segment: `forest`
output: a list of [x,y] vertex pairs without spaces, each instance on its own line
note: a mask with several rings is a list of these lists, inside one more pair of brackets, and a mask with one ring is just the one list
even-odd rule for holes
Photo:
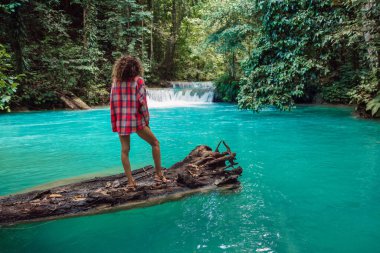
[[0,5],[0,111],[10,111],[18,108],[39,109],[62,108],[61,94],[74,94],[91,106],[108,104],[109,96],[111,68],[116,58],[124,54],[139,56],[144,66],[144,77],[148,86],[162,86],[169,80],[214,81],[217,93],[217,100],[237,103],[239,108],[257,111],[271,105],[281,110],[290,110],[298,103],[355,104],[357,114],[367,118],[380,117],[380,76],[379,72],[380,28],[380,5],[374,0],[156,0],[4,0]]

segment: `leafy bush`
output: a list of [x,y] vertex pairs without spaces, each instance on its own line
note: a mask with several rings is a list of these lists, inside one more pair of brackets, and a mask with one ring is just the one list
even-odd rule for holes
[[380,92],[378,80],[376,76],[376,72],[372,72],[367,75],[362,77],[361,83],[351,91],[349,93],[350,97],[352,98],[351,103],[356,104],[359,115],[366,117],[372,116],[373,117],[380,117]]
[[349,88],[341,83],[334,83],[334,84],[327,86],[323,87],[321,93],[323,101],[328,103],[335,104],[347,104],[350,102],[350,98],[349,94],[350,88]]
[[271,104],[281,110],[290,110],[295,102],[295,98],[300,98],[305,95],[305,90],[312,90],[309,86],[315,86],[318,81],[319,76],[328,71],[326,64],[327,54],[323,38],[330,30],[335,21],[330,1],[285,1],[263,0],[259,2],[260,23],[260,29],[257,40],[257,45],[247,61],[242,65],[245,76],[242,80],[238,100],[240,108],[251,109],[257,111]]
[[235,102],[237,101],[237,97],[239,90],[239,81],[233,80],[228,74],[224,74],[214,82],[214,84],[216,88],[216,101],[220,100],[226,102]]
[[366,108],[367,111],[371,111],[371,115],[374,117],[380,117],[380,94],[373,99],[368,102]]
[[101,104],[101,105],[106,104],[109,102],[109,91],[112,85],[105,86],[102,84],[94,84],[89,87],[87,91],[86,101],[90,106],[94,105],[98,105]]
[[16,92],[18,84],[17,81],[20,80],[21,75],[12,75],[11,72],[12,67],[10,63],[10,56],[6,51],[4,46],[0,44],[0,111],[10,111],[10,109],[9,104],[13,96]]

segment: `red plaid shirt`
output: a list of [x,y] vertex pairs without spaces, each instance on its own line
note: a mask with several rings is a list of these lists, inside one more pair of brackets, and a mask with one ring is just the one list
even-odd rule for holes
[[121,135],[128,135],[144,128],[144,127],[149,125],[149,113],[147,105],[146,90],[143,79],[139,77],[137,80],[127,82],[115,81],[113,83],[110,96],[110,107],[112,130],[113,132],[117,132]]

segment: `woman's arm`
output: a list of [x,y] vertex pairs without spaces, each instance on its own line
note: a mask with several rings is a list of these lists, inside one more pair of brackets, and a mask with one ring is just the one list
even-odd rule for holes
[[139,110],[142,115],[147,126],[149,126],[149,112],[147,104],[147,97],[146,90],[143,79],[141,78],[140,77],[137,81],[137,97],[139,104]]

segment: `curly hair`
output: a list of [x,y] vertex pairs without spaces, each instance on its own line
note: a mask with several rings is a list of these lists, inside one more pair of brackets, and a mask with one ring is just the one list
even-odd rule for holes
[[138,76],[143,74],[143,68],[141,63],[139,59],[133,56],[129,55],[124,55],[115,61],[112,72],[112,79],[115,79],[119,81],[129,81]]

